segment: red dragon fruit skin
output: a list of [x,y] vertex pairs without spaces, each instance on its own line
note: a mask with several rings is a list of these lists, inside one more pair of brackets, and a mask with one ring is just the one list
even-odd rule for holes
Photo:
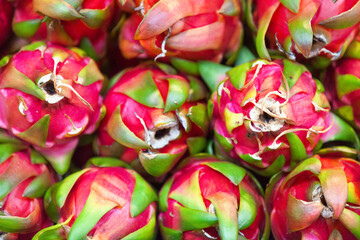
[[32,238],[36,232],[43,228],[51,225],[51,221],[47,217],[44,210],[42,197],[50,186],[55,183],[55,174],[46,165],[46,161],[37,153],[19,144],[11,143],[1,143],[0,146],[0,237],[3,239],[12,239],[27,240]]
[[100,119],[102,98],[99,94],[102,86],[103,77],[93,59],[79,54],[84,54],[79,50],[73,49],[74,51],[60,47],[37,42],[25,47],[12,57],[7,59],[7,63],[0,71],[0,126],[19,138],[31,144],[37,149],[42,152],[60,174],[65,173],[68,169],[72,153],[78,141],[78,136],[94,132],[97,123]]
[[11,3],[9,1],[5,0],[0,0],[0,7],[1,5],[0,12],[0,27],[1,31],[0,38],[0,48],[5,43],[9,36],[11,32],[11,21],[13,14],[13,7]]
[[[156,233],[155,229],[156,221],[156,207],[157,195],[149,184],[137,173],[133,170],[125,168],[127,165],[118,160],[107,158],[95,158],[90,160],[91,166],[69,176],[57,185],[49,189],[44,203],[47,207],[47,211],[53,220],[57,219],[58,224],[53,227],[43,230],[34,237],[34,240],[45,240],[47,236],[59,236],[56,239],[78,240],[87,238],[96,239],[154,239]],[[49,210],[54,206],[59,209],[55,211]],[[102,167],[98,167],[94,164],[100,163]],[[110,166],[109,163],[114,165]]]
[[359,225],[360,227],[360,190],[359,179],[360,163],[352,159],[343,157],[337,158],[325,157],[316,155],[307,159],[302,162],[287,175],[278,174],[272,178],[266,190],[265,199],[271,218],[272,231],[275,239],[291,240],[302,239],[316,239],[320,240],[335,239],[344,239],[351,240],[360,238]]
[[216,239],[232,240],[239,239],[268,239],[270,230],[269,225],[269,220],[266,211],[261,189],[251,175],[248,174],[245,169],[238,166],[232,163],[218,160],[210,155],[202,155],[188,158],[179,170],[165,183],[160,192],[159,204],[160,208],[159,220],[160,228],[163,239],[184,239],[182,240],[195,239],[199,240]]
[[236,159],[240,161],[243,165],[264,176],[270,176],[279,171],[288,171],[298,161],[303,159],[314,150],[320,139],[322,133],[326,132],[332,127],[332,120],[329,111],[329,104],[324,94],[323,86],[319,81],[312,78],[311,74],[303,65],[286,60],[278,60],[271,62],[263,60],[257,60],[236,67],[229,71],[227,79],[220,84],[217,91],[209,102],[209,111],[212,116],[217,154],[221,157]]
[[330,102],[335,113],[336,113],[348,122],[358,131],[360,131],[360,35],[352,42],[344,56],[341,60],[332,63],[328,68],[323,78],[326,94]]
[[162,58],[166,61],[171,57],[176,57],[191,60],[209,60],[219,62],[225,57],[229,58],[237,52],[242,38],[242,25],[239,19],[241,10],[240,2],[236,0],[225,0],[202,1],[160,0],[128,1],[119,0],[120,4],[125,10],[130,11],[134,7],[137,12],[127,19],[123,26],[119,36],[119,46],[125,58]]
[[125,70],[113,78],[112,85],[104,100],[104,104],[106,108],[106,114],[100,126],[95,144],[97,153],[103,156],[117,157],[133,165],[140,161],[141,166],[151,175],[157,177],[169,172],[180,159],[186,154],[194,154],[200,152],[205,148],[207,131],[209,123],[206,111],[206,100],[207,93],[203,84],[194,77],[177,75],[176,71],[168,65],[157,63],[144,63],[134,68]]
[[256,48],[261,58],[270,59],[267,48],[280,51],[290,59],[294,60],[298,59],[311,58],[317,56],[323,56],[333,60],[339,59],[344,54],[347,47],[354,38],[359,30],[360,17],[360,3],[356,0],[339,0],[335,1],[329,0],[251,0],[249,4],[249,11],[251,11],[251,4],[255,5],[253,13],[247,13],[250,25],[256,33]]
[[13,21],[13,30],[17,36],[34,40],[46,40],[55,44],[66,46],[80,46],[95,56],[102,56],[106,45],[107,30],[115,10],[115,4],[113,0],[89,0],[63,1],[53,0],[49,1],[43,0],[16,0],[15,3],[16,8]]

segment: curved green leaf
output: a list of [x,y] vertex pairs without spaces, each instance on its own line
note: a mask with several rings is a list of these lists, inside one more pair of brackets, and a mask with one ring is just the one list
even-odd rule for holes
[[159,193],[159,208],[160,212],[166,212],[168,208],[168,197],[172,184],[174,180],[174,178],[170,178],[162,187]]
[[294,133],[287,133],[286,136],[290,146],[291,158],[291,167],[293,167],[299,162],[307,157],[307,152],[305,147],[300,138]]
[[175,205],[174,203],[174,211],[178,212],[179,213],[180,225],[181,230],[184,232],[184,231],[197,230],[210,227],[214,225],[218,222],[218,219],[216,215],[211,213],[201,211],[183,207],[180,205],[176,203]]
[[91,169],[87,168],[72,174],[64,179],[58,189],[56,195],[56,202],[59,207],[62,208],[64,205],[67,197],[72,188],[75,184],[78,179],[79,178],[85,173]]
[[201,152],[205,149],[207,143],[207,139],[204,137],[190,137],[186,140],[188,148],[190,155],[194,155]]
[[157,108],[161,109],[164,108],[164,102],[161,95],[159,90],[153,79],[151,72],[150,71],[144,71],[133,77],[132,79],[114,89],[114,91],[124,94],[136,101],[146,106],[153,108]]
[[360,22],[360,2],[358,1],[351,9],[338,15],[324,20],[319,23],[319,24],[331,29],[343,29],[351,27],[355,25]]
[[292,12],[296,14],[297,13],[298,13],[300,6],[300,0],[280,0],[281,3],[288,9]]
[[86,167],[96,166],[99,167],[121,167],[129,169],[131,169],[131,166],[124,162],[118,159],[109,157],[94,157],[90,159],[89,159],[87,163],[86,162]]
[[311,24],[311,21],[318,9],[319,5],[314,2],[307,5],[296,15],[288,21],[290,34],[294,42],[301,52],[305,57],[309,57],[311,52],[313,41],[313,32]]
[[24,145],[9,143],[2,143],[4,144],[0,144],[0,164],[7,160],[13,153],[20,151],[26,148]]
[[107,126],[106,125],[106,130],[113,139],[114,139],[121,144],[130,148],[145,149],[147,149],[151,147],[144,141],[138,137],[126,126],[122,120],[121,113],[121,106],[119,105],[116,109],[111,116]]
[[199,171],[195,171],[188,179],[183,182],[169,194],[169,198],[173,199],[177,201],[183,205],[184,207],[201,211],[206,212],[207,210],[204,202],[202,196],[199,183]]
[[31,127],[24,131],[16,134],[16,136],[26,141],[38,146],[43,147],[45,148],[46,146],[47,137],[50,120],[50,115],[48,114],[39,119],[35,124],[34,123]]
[[266,47],[265,38],[271,19],[281,2],[277,2],[271,6],[269,6],[259,22],[257,35],[256,36],[256,48],[259,55],[262,59],[266,59],[270,61],[271,59]]
[[12,29],[17,36],[24,38],[31,38],[38,30],[39,29],[42,22],[42,20],[40,19],[30,19],[32,20],[28,20],[19,22],[15,22],[13,21],[12,25]]
[[200,75],[203,79],[210,90],[211,92],[215,92],[217,88],[218,84],[226,78],[226,72],[228,72],[231,68],[231,67],[212,62],[208,61],[199,61],[198,63]]
[[76,8],[67,2],[63,0],[34,0],[33,5],[34,11],[39,12],[44,15],[48,16],[52,18],[62,20],[69,21],[83,18],[83,16],[77,12]]
[[183,59],[174,57],[173,57],[169,59],[171,60],[170,61],[173,66],[180,71],[184,72],[188,74],[197,76],[200,74],[199,69],[198,63]]
[[155,153],[139,152],[139,158],[142,164],[142,165],[149,174],[157,177],[163,175],[171,170],[182,156],[183,156],[186,150],[186,148],[178,153],[173,154],[169,153]]
[[52,185],[53,181],[51,178],[50,174],[48,171],[44,171],[44,172],[32,180],[30,184],[28,185],[24,191],[23,196],[23,197],[32,198],[39,198],[43,197],[43,196],[50,186]]
[[203,164],[208,166],[216,171],[217,171],[226,177],[235,185],[239,185],[240,183],[247,173],[245,169],[232,163],[223,161],[219,161],[215,162],[207,162]]
[[206,197],[214,206],[216,211],[216,215],[218,219],[219,229],[219,234],[221,239],[234,240],[238,240],[238,227],[237,210],[238,206],[236,194],[231,194],[224,192],[217,192]]
[[150,221],[143,227],[134,232],[131,233],[123,238],[121,239],[124,240],[148,240],[155,239],[156,235],[156,214],[154,213],[151,217]]
[[135,184],[131,199],[130,208],[130,212],[132,217],[135,217],[142,213],[151,203],[157,201],[158,199],[157,195],[154,190],[139,174],[134,171],[132,171],[135,178]]
[[177,109],[183,105],[187,99],[188,97],[190,86],[188,82],[185,79],[181,78],[167,78],[166,80],[168,81],[169,85],[168,95],[167,96],[164,111],[164,113]]

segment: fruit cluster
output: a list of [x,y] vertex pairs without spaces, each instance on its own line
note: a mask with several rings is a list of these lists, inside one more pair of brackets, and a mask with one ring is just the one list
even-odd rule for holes
[[0,240],[119,240],[145,240],[150,239],[177,240],[299,239],[308,240],[360,239],[360,28],[360,0],[67,0],[0,0]]

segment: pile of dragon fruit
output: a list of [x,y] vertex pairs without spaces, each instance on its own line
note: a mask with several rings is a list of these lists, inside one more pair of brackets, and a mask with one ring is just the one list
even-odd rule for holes
[[0,0],[0,240],[7,240],[220,240],[266,239],[288,240],[345,240],[360,239],[360,34],[360,0]]

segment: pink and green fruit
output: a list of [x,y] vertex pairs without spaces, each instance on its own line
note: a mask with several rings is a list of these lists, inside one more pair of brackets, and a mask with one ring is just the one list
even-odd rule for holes
[[245,239],[268,239],[270,230],[269,221],[265,207],[262,191],[257,182],[245,169],[229,162],[221,161],[210,155],[199,155],[183,160],[187,163],[182,163],[181,167],[163,186],[160,192],[160,196],[159,203],[160,207],[159,222],[161,234],[164,239],[181,239],[186,240],[195,239],[199,240],[216,239],[230,240]]
[[49,189],[45,197],[45,205],[47,212],[53,221],[58,223],[58,224],[40,231],[33,240],[62,239],[72,240],[85,239],[154,239],[156,232],[156,207],[157,195],[152,188],[139,174],[132,170],[124,163],[118,160],[109,158],[94,158],[90,160],[90,165],[82,170],[74,173]]
[[209,111],[212,116],[212,125],[214,129],[216,150],[218,155],[234,161],[238,160],[243,165],[264,176],[270,176],[279,171],[287,171],[298,162],[302,160],[315,149],[318,143],[321,144],[321,136],[331,128],[332,120],[330,113],[330,106],[324,92],[324,88],[320,81],[313,79],[311,73],[301,64],[281,59],[270,62],[263,60],[258,60],[240,65],[228,71],[226,79],[219,84],[217,91],[209,101]]
[[5,56],[1,62],[5,65],[0,68],[0,127],[7,130],[12,134],[30,144],[46,156],[58,173],[63,174],[68,170],[72,154],[78,142],[78,136],[94,132],[102,114],[102,98],[100,94],[104,77],[100,72],[94,60],[84,55],[83,51],[76,49],[68,49],[50,44],[36,42],[22,48],[19,52],[12,56]]
[[209,122],[206,110],[206,102],[207,92],[202,82],[197,78],[190,76],[179,75],[173,68],[168,65],[157,63],[144,63],[134,68],[125,70],[115,76],[111,82],[111,88],[103,101],[106,108],[106,114],[101,124],[95,144],[97,152],[103,156],[117,157],[129,163],[137,159],[148,173],[153,176],[161,176],[170,171],[183,156],[200,152],[205,148]]
[[28,38],[32,40],[45,40],[52,43],[64,46],[80,46],[88,51],[93,57],[103,55],[106,45],[107,31],[111,20],[115,10],[115,4],[113,0],[30,0],[14,0],[15,10],[12,26],[14,33],[18,36],[24,38]]
[[242,37],[242,25],[239,19],[241,11],[241,5],[239,0],[212,0],[211,2],[203,0],[192,0],[188,1],[174,0],[144,0],[140,1],[134,0],[118,0],[128,11],[135,7],[136,13],[133,13],[125,22],[119,36],[119,46],[125,58],[165,58],[166,61],[171,57],[177,57],[192,60],[209,60],[219,62],[225,57],[233,61],[240,44]]
[[0,239],[19,240],[29,240],[41,229],[51,225],[51,221],[45,214],[43,203],[43,197],[47,189],[56,182],[56,177],[53,171],[49,169],[44,158],[34,151],[20,144],[12,143],[1,143],[0,146]]
[[256,33],[256,47],[260,57],[266,59],[271,59],[267,48],[283,53],[290,59],[295,60],[307,59],[318,56],[322,56],[332,60],[336,60],[342,57],[350,43],[355,37],[359,30],[360,22],[360,2],[356,0],[260,0],[250,0],[248,4],[248,9],[247,16],[249,24]]
[[266,190],[265,200],[270,214],[272,231],[275,239],[317,239],[321,240],[334,239],[346,239],[348,240],[360,238],[360,178],[359,174],[360,170],[360,163],[350,158],[339,158],[323,157],[317,155],[307,159],[302,162],[287,175],[276,174],[271,180]]
[[328,68],[323,78],[324,85],[326,90],[326,94],[332,106],[333,111],[334,111],[345,120],[348,121],[358,132],[360,129],[360,35],[352,42],[344,56],[341,60],[332,63]]

